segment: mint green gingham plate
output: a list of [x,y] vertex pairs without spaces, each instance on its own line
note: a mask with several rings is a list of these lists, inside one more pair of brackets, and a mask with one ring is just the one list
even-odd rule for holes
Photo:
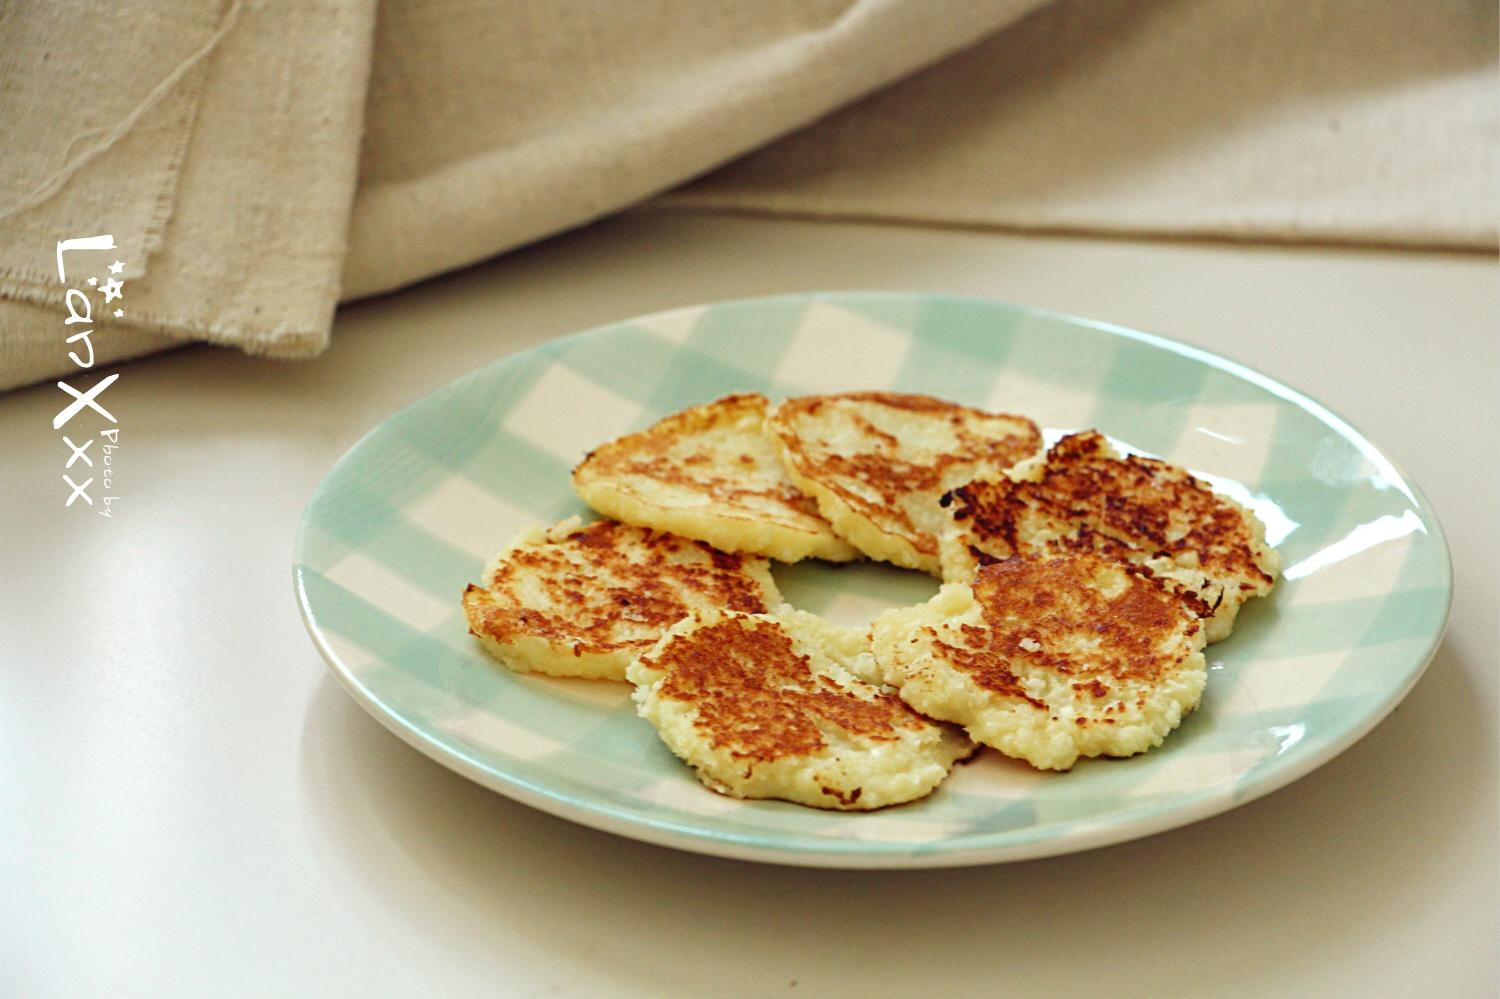
[[[306,511],[295,551],[295,585],[310,634],[338,678],[360,704],[400,737],[448,767],[521,802],[609,832],[698,852],[781,863],[847,867],[920,867],[1009,861],[1101,846],[1182,825],[1232,808],[1298,779],[1356,742],[1395,706],[1419,677],[1442,636],[1452,589],[1446,542],[1425,498],[1378,449],[1321,405],[1271,379],[1207,352],[1146,334],[992,301],[923,294],[838,293],[738,301],[682,309],[598,328],[495,362],[401,411],[366,436],[329,472]],[[633,712],[626,684],[513,675],[492,663],[467,634],[459,594],[520,527],[587,512],[570,491],[569,469],[588,449],[688,405],[749,389],[773,396],[858,389],[913,391],[1031,416],[1052,439],[1069,430],[1095,426],[1127,446],[1185,465],[1258,512],[1283,557],[1285,575],[1272,596],[1245,607],[1232,638],[1209,648],[1210,678],[1202,705],[1160,749],[1131,759],[1082,761],[1069,774],[1043,774],[987,751],[924,801],[868,814],[822,812],[786,803],[737,801],[706,791]],[[775,570],[787,600],[844,623],[863,623],[882,608],[925,600],[937,587],[928,577],[880,565],[801,565]]]

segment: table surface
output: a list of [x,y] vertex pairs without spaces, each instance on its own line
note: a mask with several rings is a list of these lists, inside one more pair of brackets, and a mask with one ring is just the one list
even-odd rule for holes
[[[340,310],[331,351],[313,363],[271,362],[199,346],[124,367],[108,398],[121,426],[113,519],[64,505],[59,473],[66,451],[50,420],[65,399],[50,385],[0,397],[5,489],[0,494],[0,992],[9,995],[624,995],[1111,994],[1492,996],[1497,991],[1497,686],[1495,448],[1475,435],[1500,424],[1495,383],[1500,310],[1495,257],[1040,237],[856,225],[640,214],[620,217],[440,280]],[[1376,441],[1425,488],[1453,544],[1457,591],[1448,635],[1425,676],[1399,709],[1353,749],[1294,785],[1208,821],[1112,848],[1015,865],[914,872],[820,871],[764,866],[675,852],[597,833],[514,803],[443,769],[392,737],[345,696],[306,637],[293,600],[289,549],[302,507],[324,472],[359,436],[406,403],[491,360],[575,329],[688,303],[792,290],[899,287],[982,294],[1141,328],[1221,352],[1312,394]]]

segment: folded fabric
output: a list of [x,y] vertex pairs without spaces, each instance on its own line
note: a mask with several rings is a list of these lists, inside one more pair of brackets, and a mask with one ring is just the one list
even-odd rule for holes
[[[113,235],[116,251],[75,257],[97,279],[117,255],[122,264],[123,298],[96,306],[95,362],[101,363],[192,340],[231,344],[255,353],[307,357],[324,349],[338,296],[358,154],[374,17],[374,0],[336,4],[294,0],[266,4],[235,1],[205,16],[202,2],[175,0],[109,7],[77,0],[1,7],[0,119],[10,123],[0,199],[0,296],[10,308],[0,309],[0,387],[76,370],[67,357],[64,294],[55,263],[57,241],[100,234]],[[135,123],[120,134],[113,126],[122,121]]]
[[1423,3],[1355,3],[1348,0],[1090,0],[1053,4],[998,36],[658,200],[661,207],[874,219],[1001,228],[1495,250],[1500,199],[1500,88],[1496,87],[1497,5],[1458,0]]
[[582,223],[703,177],[648,204],[656,210],[752,211],[1023,228],[1354,241],[1467,248],[1493,246],[1497,135],[1495,8],[1463,1],[1370,5],[1333,1],[1025,0],[654,0],[603,6],[582,0],[487,0],[354,2],[228,0],[219,8],[178,0],[110,7],[67,1],[0,7],[0,119],[11,125],[0,184],[0,388],[69,370],[55,248],[61,238],[112,233],[124,292],[100,318],[99,363],[198,339],[280,357],[310,357],[325,348],[336,302],[398,287]]

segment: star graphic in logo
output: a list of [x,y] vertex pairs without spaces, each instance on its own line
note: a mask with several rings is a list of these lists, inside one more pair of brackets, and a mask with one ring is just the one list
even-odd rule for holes
[[104,294],[106,303],[122,297],[122,291],[123,283],[117,279],[111,278],[100,287]]
[[124,315],[123,309],[117,308],[113,312],[114,318],[122,318]]
[[118,260],[109,265],[108,270],[110,274],[121,274],[125,265],[123,261]]

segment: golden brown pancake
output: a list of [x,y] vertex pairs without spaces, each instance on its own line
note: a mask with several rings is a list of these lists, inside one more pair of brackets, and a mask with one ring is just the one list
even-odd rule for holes
[[657,647],[629,667],[640,714],[653,724],[670,750],[691,765],[709,788],[738,797],[783,799],[823,809],[865,810],[922,798],[942,782],[953,762],[972,751],[972,744],[954,729],[919,716],[888,689],[859,680],[852,659],[871,659],[867,637],[786,607],[774,616],[700,610],[673,628]]
[[947,490],[978,477],[1001,474],[1017,461],[1033,456],[1042,446],[1037,427],[1024,417],[989,413],[922,395],[876,392],[790,398],[775,408],[765,426],[776,441],[792,482],[817,500],[818,509],[839,534],[870,557],[936,574],[940,571],[939,537],[949,522],[938,501]]
[[816,504],[793,485],[762,428],[769,404],[764,395],[738,394],[679,412],[645,430],[603,445],[589,454],[572,473],[575,490],[592,508],[614,519],[704,541],[722,550],[758,554],[788,562],[810,557],[838,560],[853,560],[859,553],[835,535],[829,524],[819,515]]
[[779,605],[780,599],[765,559],[721,552],[703,543],[606,519],[584,526],[573,519],[544,532],[540,527],[523,533],[485,572],[484,587],[469,585],[462,598],[470,629],[491,654],[510,669],[560,675],[624,680],[631,659],[654,646],[668,629],[697,608],[725,608],[758,614]]
[[1023,479],[997,477],[978,480],[957,488],[943,498],[955,529],[943,540],[943,578],[953,581],[969,580],[979,566],[1019,553],[1093,551],[1140,565],[1181,586],[1201,603],[1210,643],[1228,636],[1240,606],[1249,598],[1270,593],[1280,562],[1276,552],[1264,543],[1264,527],[1250,512],[1175,465],[1152,458],[1119,455],[1099,432],[1088,431],[1063,438],[1047,452],[1045,462],[1017,470]]
[[963,725],[973,739],[1044,769],[1069,769],[1079,756],[1128,756],[1157,746],[1199,702],[1206,678],[1201,621],[1175,590],[1137,566],[1090,552],[1044,555],[1020,555],[982,567],[971,586],[947,583],[929,604],[885,613],[872,626],[874,652],[887,682],[898,688],[902,699],[927,716]]

